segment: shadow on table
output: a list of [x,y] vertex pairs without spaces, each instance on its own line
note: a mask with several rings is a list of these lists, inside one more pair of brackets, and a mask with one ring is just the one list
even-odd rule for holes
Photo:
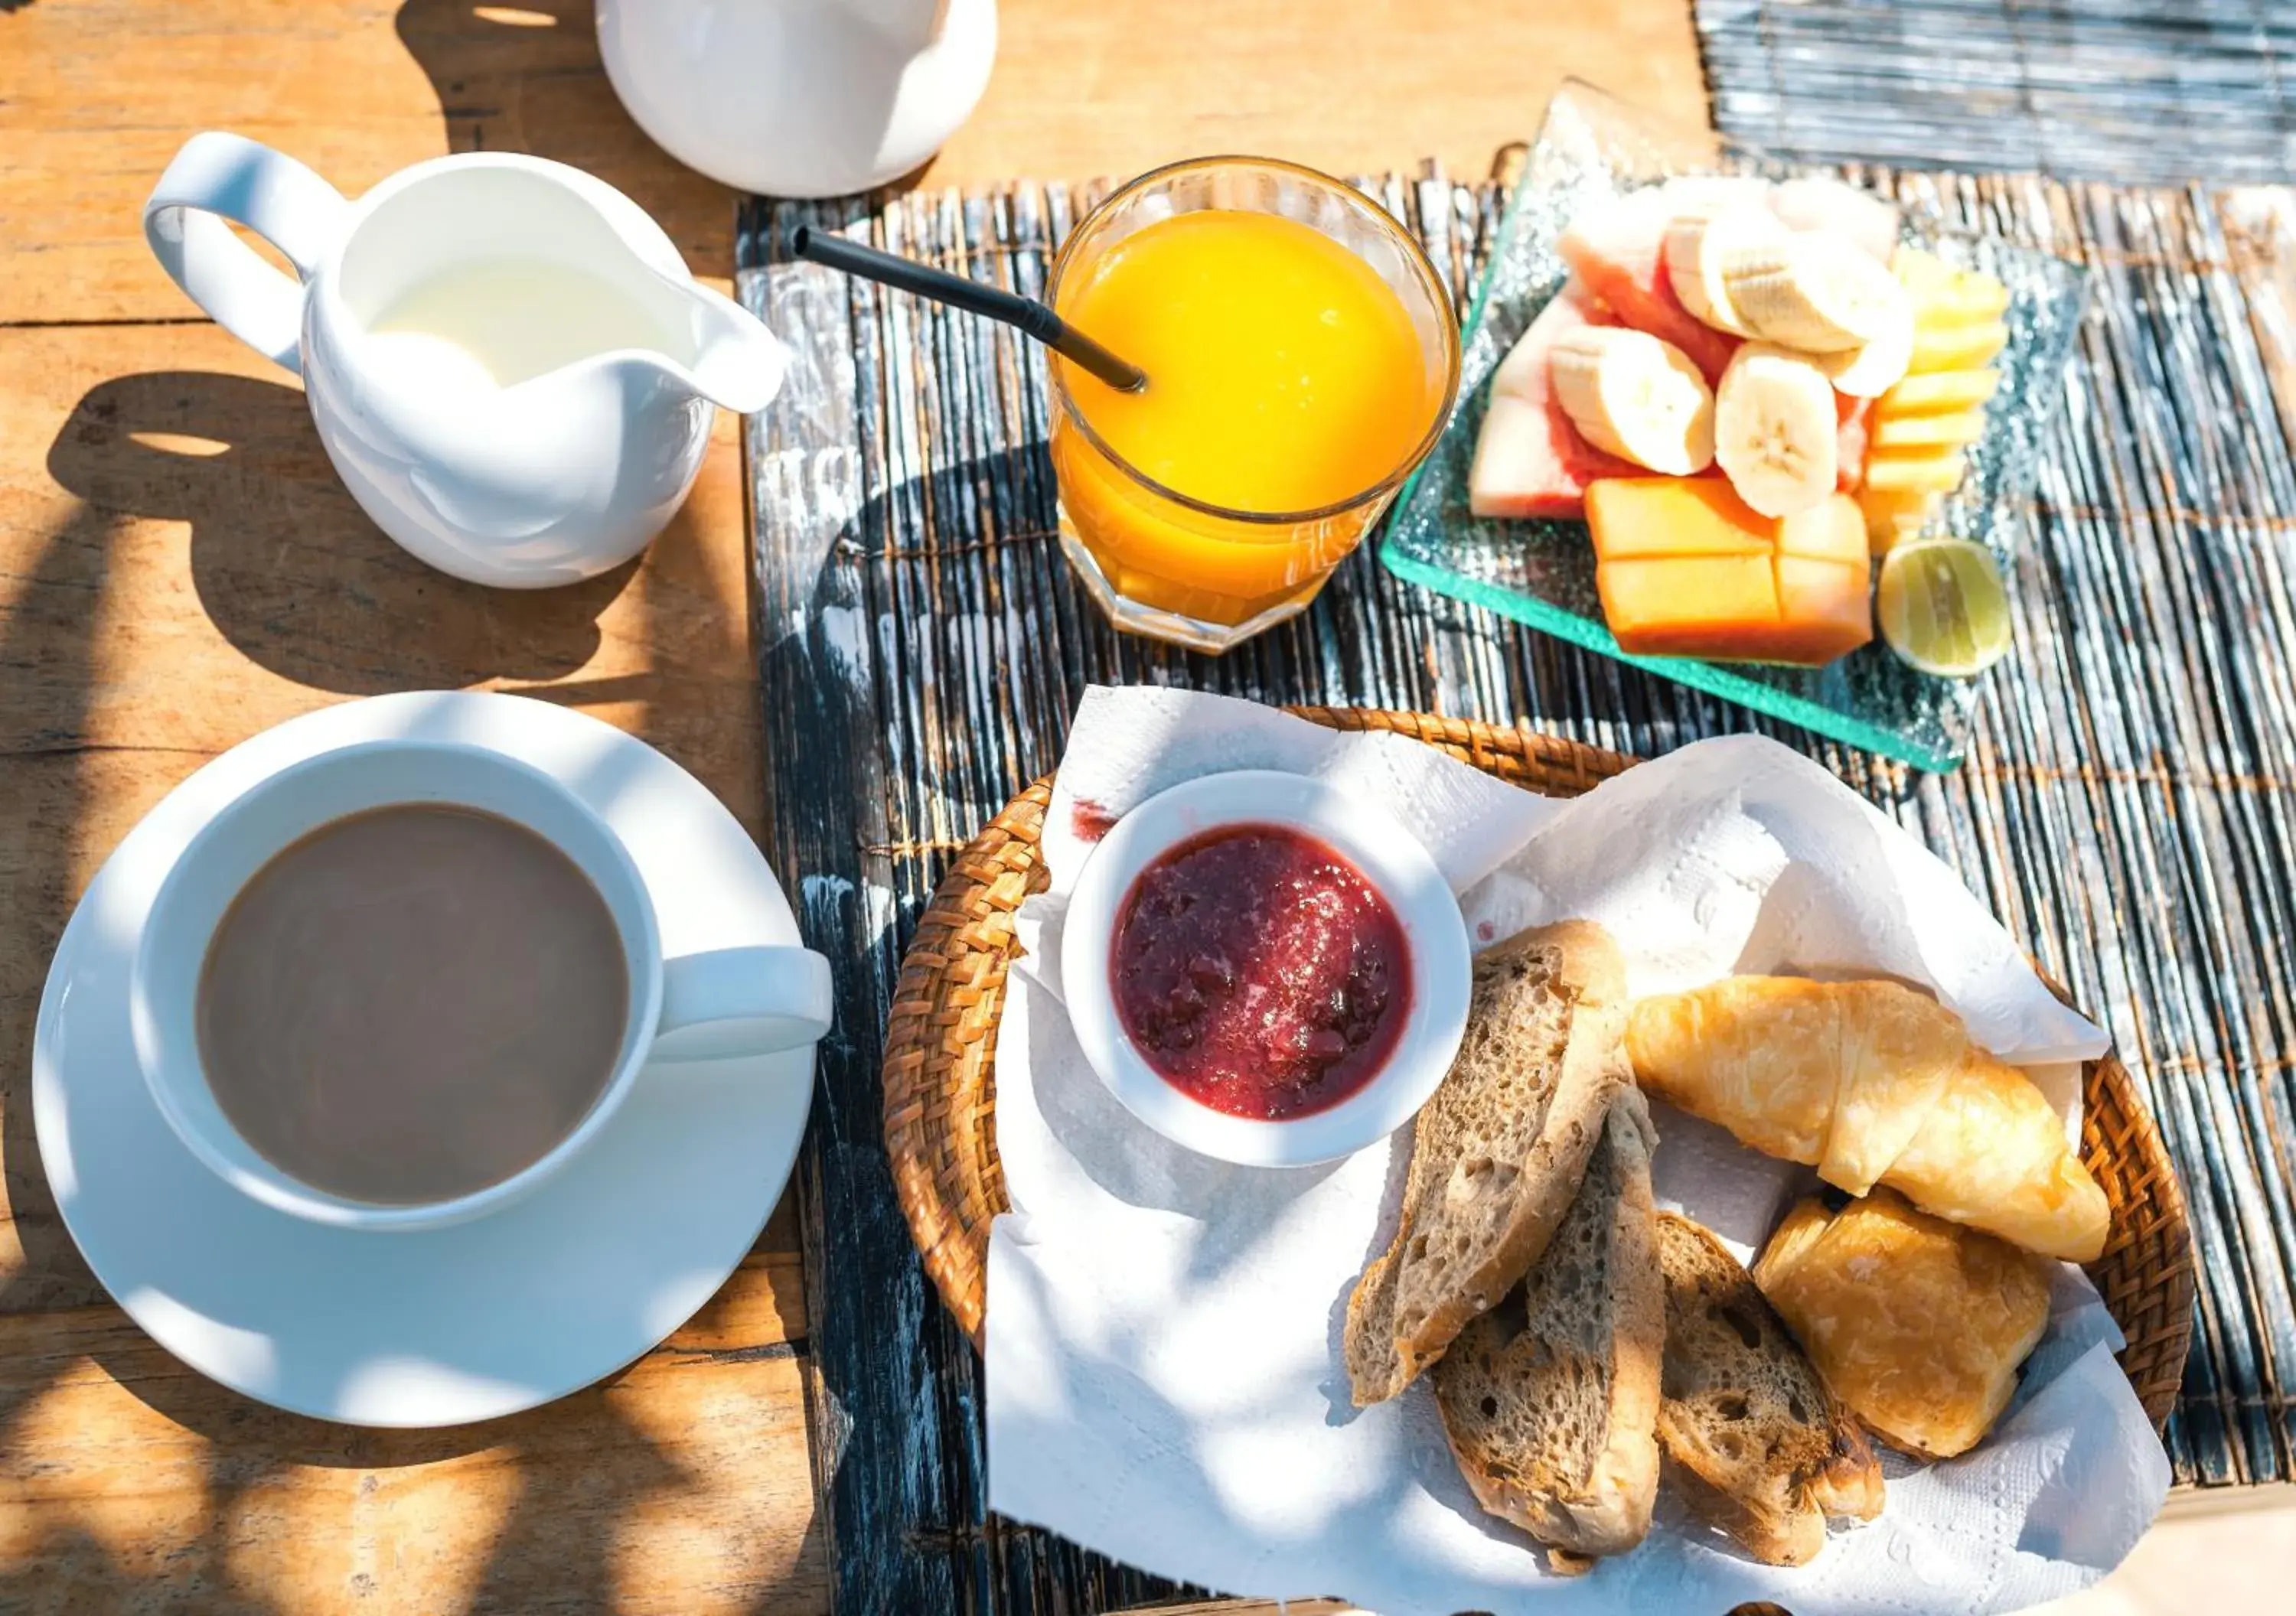
[[[546,158],[583,168],[625,192],[664,226],[696,274],[722,282],[734,274],[735,219],[740,193],[685,167],[656,145],[624,109],[605,73],[597,47],[593,0],[526,0],[515,6],[472,5],[465,0],[406,0],[394,21],[401,40],[430,80],[439,99],[450,151],[511,151]],[[890,115],[890,108],[847,108],[847,122],[857,134]],[[914,188],[931,167],[931,160],[885,187],[882,195],[898,195]]]
[[522,0],[515,6],[472,5],[466,0],[406,0],[394,20],[400,39],[434,86],[451,151],[512,151],[559,160],[586,170],[627,193],[664,226],[698,274],[731,277],[736,192],[679,164],[652,142],[624,110],[603,71],[597,47],[591,0]]
[[221,634],[250,659],[295,683],[349,696],[463,686],[490,678],[547,681],[578,671],[599,649],[598,615],[629,584],[636,561],[585,583],[543,592],[499,592],[464,583],[430,569],[400,549],[365,517],[327,465],[299,389],[266,380],[210,372],[166,371],[129,375],[100,384],[83,398],[51,448],[47,469],[59,485],[82,500],[84,513],[189,522],[191,576],[201,605]]
[[[39,1160],[29,1095],[35,1014],[48,960],[86,880],[138,814],[203,760],[219,733],[207,698],[244,704],[246,733],[313,702],[247,680],[242,656],[286,681],[332,696],[557,680],[532,694],[576,705],[618,704],[640,732],[730,788],[751,749],[708,739],[734,717],[704,687],[709,672],[745,666],[738,607],[724,610],[698,520],[688,511],[654,543],[646,586],[618,612],[617,631],[657,641],[630,673],[574,678],[603,646],[598,617],[630,588],[636,563],[586,584],[550,592],[488,592],[427,569],[373,527],[336,479],[292,385],[185,369],[104,380],[80,399],[47,449],[46,469],[70,499],[24,556],[0,625],[0,815],[22,827],[0,883],[16,938],[0,965],[0,1143],[8,1216],[0,1219],[0,1319],[30,1331],[0,1364],[0,1449],[53,1470],[72,1443],[102,1440],[75,1422],[121,1418],[109,1390],[74,1369],[83,1358],[193,1439],[173,1442],[126,1423],[119,1440],[148,1445],[150,1512],[129,1530],[53,1495],[0,1570],[0,1610],[49,1608],[62,1586],[100,1601],[189,1600],[188,1608],[272,1609],[258,1587],[325,1593],[324,1572],[264,1569],[266,1556],[294,1555],[293,1509],[328,1506],[309,1553],[323,1558],[343,1546],[348,1492],[295,1480],[301,1467],[365,1469],[358,1496],[385,1495],[365,1543],[435,1536],[465,1512],[458,1483],[404,1467],[453,1463],[456,1478],[493,1468],[468,1494],[500,1515],[478,1540],[450,1550],[474,1579],[457,1609],[612,1609],[630,1585],[629,1532],[647,1533],[714,1486],[631,1410],[668,1411],[681,1434],[726,1417],[695,1408],[689,1385],[659,1381],[635,1404],[621,1375],[533,1413],[454,1431],[361,1431],[275,1411],[221,1389],[175,1361],[113,1310],[64,1229]],[[821,1557],[818,1524],[797,1554],[789,1602],[810,1609]],[[715,1497],[702,1504],[718,1532],[751,1532],[750,1502]],[[135,600],[161,601],[183,580],[222,641],[216,644],[176,602],[136,616]],[[125,740],[103,707],[133,701],[141,721]],[[779,1339],[738,1343],[735,1355],[789,1355]],[[188,524],[188,558],[169,550],[177,540],[161,523]],[[345,1570],[353,1594],[375,1591],[375,1578]],[[170,747],[170,714],[185,714],[181,748]],[[800,1419],[777,1405],[755,1417]]]
[[[385,1604],[446,1612],[613,1612],[644,1604],[685,1555],[723,1555],[750,1530],[761,1500],[731,1496],[629,1415],[623,1375],[524,1415],[443,1432],[365,1431],[283,1414],[219,1392],[121,1323],[118,1346],[94,1354],[103,1371],[201,1441],[151,1444],[142,1482],[103,1482],[114,1506],[139,1498],[142,1509],[125,1522],[45,1502],[42,1521],[20,1520],[0,1578],[0,1611],[176,1609],[244,1612],[339,1609],[378,1595]],[[811,1612],[824,1603],[818,1583],[800,1569],[755,1609]],[[722,1417],[700,1400],[672,1401],[657,1381],[651,1401],[681,1422]],[[822,1564],[821,1526],[813,1522],[792,1555],[800,1568]],[[200,1486],[185,1487],[179,1471],[187,1463],[201,1466]],[[365,1473],[331,1481],[308,1476],[309,1469]],[[794,1489],[809,1487],[799,1461]]]

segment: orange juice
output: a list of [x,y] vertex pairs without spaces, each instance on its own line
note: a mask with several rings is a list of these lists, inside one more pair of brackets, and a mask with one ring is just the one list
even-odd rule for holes
[[[1427,442],[1456,381],[1456,332],[1430,268],[1417,314],[1366,255],[1316,226],[1275,213],[1213,206],[1158,217],[1105,244],[1072,247],[1056,273],[1055,306],[1063,320],[1148,372],[1145,390],[1124,395],[1064,361],[1054,360],[1069,407],[1056,410],[1051,436],[1067,541],[1082,549],[1087,580],[1141,612],[1132,619],[1104,598],[1119,624],[1214,649],[1305,605],[1378,515]],[[1406,236],[1366,202],[1364,237],[1396,265],[1424,261]],[[1201,624],[1201,634],[1168,631],[1155,615]],[[1408,252],[1376,240],[1381,223]]]

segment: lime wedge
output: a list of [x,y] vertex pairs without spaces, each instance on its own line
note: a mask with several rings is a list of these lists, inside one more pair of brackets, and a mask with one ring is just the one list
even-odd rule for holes
[[2005,583],[1997,562],[1984,546],[1959,539],[1941,538],[1897,544],[1882,561],[1877,603],[1877,619],[1884,640],[1899,658],[1920,672],[1944,677],[1968,678],[1981,673],[2006,654],[2012,643],[2012,622]]

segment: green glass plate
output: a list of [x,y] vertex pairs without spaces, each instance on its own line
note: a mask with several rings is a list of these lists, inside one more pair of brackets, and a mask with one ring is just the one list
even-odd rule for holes
[[[1622,653],[1602,619],[1590,545],[1583,522],[1479,518],[1468,510],[1468,479],[1491,372],[1567,277],[1554,243],[1582,208],[1679,174],[1725,172],[1784,175],[1800,171],[1706,133],[1674,134],[1603,92],[1573,82],[1557,91],[1508,210],[1465,324],[1459,404],[1442,440],[1406,486],[1380,551],[1384,564],[1399,577],[1484,608],[1620,660],[1826,735],[1929,770],[1951,770],[1960,763],[1979,681],[1940,679],[1910,670],[1877,641],[1823,669],[1645,657]],[[2063,399],[2065,372],[2087,295],[2087,271],[2054,256],[1972,233],[1939,229],[1908,214],[1905,237],[1956,264],[1986,270],[2009,287],[2008,339],[1984,438],[1970,451],[1968,476],[1930,529],[1985,542],[2005,565],[2026,536],[2046,428]],[[2013,656],[1986,677],[2021,677]]]

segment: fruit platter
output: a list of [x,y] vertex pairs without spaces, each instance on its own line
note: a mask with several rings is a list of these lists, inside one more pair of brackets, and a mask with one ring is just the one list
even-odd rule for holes
[[2085,291],[2084,271],[2053,256],[1952,227],[1872,187],[1790,169],[1708,135],[1672,136],[1601,92],[1574,84],[1557,94],[1497,235],[1467,324],[1458,411],[1439,446],[1404,493],[1382,558],[1399,575],[1763,713],[1931,770],[1957,765],[1970,710],[1988,677],[2015,677],[2015,566]]

